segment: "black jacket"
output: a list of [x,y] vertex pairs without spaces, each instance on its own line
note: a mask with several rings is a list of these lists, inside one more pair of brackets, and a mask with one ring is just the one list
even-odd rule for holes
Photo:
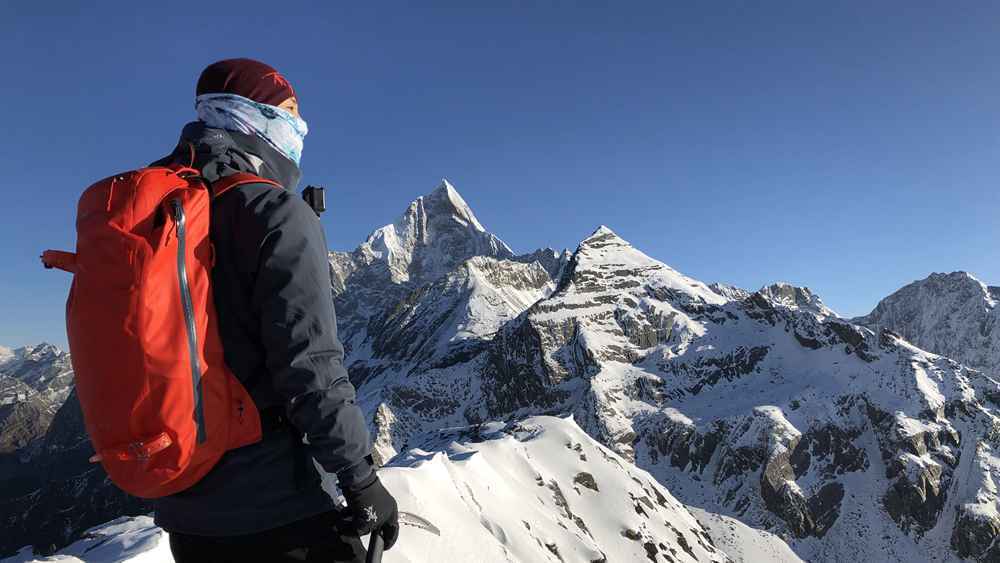
[[[213,201],[211,235],[217,256],[211,278],[227,365],[248,389],[259,410],[267,414],[281,413],[291,424],[269,430],[261,442],[228,452],[206,477],[190,489],[156,502],[156,523],[168,531],[213,536],[240,535],[269,529],[331,509],[334,501],[321,489],[319,475],[311,460],[315,459],[326,471],[337,474],[342,487],[365,481],[372,475],[370,436],[343,363],[343,349],[337,335],[325,236],[316,214],[295,192],[260,183],[236,187]],[[195,148],[195,165],[210,182],[236,172],[250,172],[294,189],[299,179],[298,167],[262,140],[253,136],[211,128],[197,122],[186,125],[175,153],[155,164],[172,161],[189,162],[189,144]],[[305,435],[309,444],[303,448],[293,429]]]

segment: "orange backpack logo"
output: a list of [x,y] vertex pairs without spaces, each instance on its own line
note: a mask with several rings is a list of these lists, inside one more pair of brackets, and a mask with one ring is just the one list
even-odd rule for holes
[[209,236],[211,199],[239,184],[260,182],[278,185],[250,174],[237,174],[215,182],[212,193],[196,169],[179,167],[151,167],[121,174],[97,182],[82,194],[77,211],[77,253],[45,251],[42,263],[74,273],[66,308],[67,331],[77,391],[87,431],[96,453],[91,461],[100,461],[115,485],[137,497],[154,498],[178,493],[200,480],[226,451],[261,440],[260,416],[249,394],[225,364],[212,296],[211,275],[214,253]]

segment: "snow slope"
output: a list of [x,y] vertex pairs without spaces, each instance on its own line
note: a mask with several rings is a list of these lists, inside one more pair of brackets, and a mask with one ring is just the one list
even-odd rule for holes
[[733,559],[734,563],[753,563],[764,562],[787,563],[802,563],[802,561],[786,543],[776,536],[768,532],[752,528],[734,518],[708,512],[699,508],[688,508],[704,527],[716,546],[724,551]]
[[151,516],[139,516],[137,517],[123,517],[85,532],[82,538],[51,556],[42,558],[38,558],[32,554],[30,548],[21,549],[16,556],[1,560],[4,563],[52,562],[74,563],[78,562],[97,563],[113,563],[123,561],[135,563],[168,563],[173,561],[170,551],[166,533],[154,525]]
[[[593,440],[569,418],[533,417],[510,424],[494,423],[439,432],[428,448],[408,451],[381,470],[381,477],[398,499],[401,509],[423,516],[442,530],[440,537],[416,528],[403,526],[398,546],[385,554],[386,563],[436,563],[442,561],[494,563],[526,562],[581,563],[648,561],[681,563],[743,561],[784,563],[798,561],[780,539],[703,511],[691,512],[645,472]],[[89,532],[84,539],[61,551],[54,561],[130,561],[148,563],[171,561],[165,533],[155,528],[148,517],[118,520]],[[25,551],[5,562],[40,561]],[[721,545],[727,545],[736,555],[727,554]]]

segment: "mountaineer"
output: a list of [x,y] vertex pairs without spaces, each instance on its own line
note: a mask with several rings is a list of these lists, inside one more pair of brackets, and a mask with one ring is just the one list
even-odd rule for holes
[[[372,532],[373,545],[391,548],[399,533],[397,502],[379,481],[373,466],[369,434],[343,362],[343,348],[338,339],[325,237],[317,211],[294,192],[300,177],[299,162],[307,127],[299,112],[299,99],[289,82],[271,66],[249,59],[229,59],[209,65],[198,79],[195,102],[197,121],[187,124],[173,153],[145,168],[110,176],[83,191],[78,208],[76,253],[46,250],[42,263],[74,274],[66,311],[75,385],[94,454],[116,486],[138,497],[155,499],[155,522],[170,533],[170,548],[177,562],[357,561],[366,554],[359,537]],[[324,489],[314,462],[336,476],[348,506],[342,510]]]
[[176,151],[160,163],[184,158],[193,147],[193,166],[211,184],[234,173],[250,173],[278,183],[280,187],[259,183],[241,184],[212,201],[211,235],[216,257],[212,275],[214,298],[226,364],[247,389],[261,415],[263,440],[226,453],[212,470],[191,488],[157,500],[155,522],[170,533],[170,547],[177,561],[265,560],[289,552],[308,552],[308,560],[331,557],[321,551],[342,548],[332,528],[336,514],[334,501],[322,488],[313,459],[329,472],[336,474],[360,535],[378,528],[389,549],[398,535],[395,501],[376,477],[370,454],[370,438],[342,360],[343,349],[337,335],[324,232],[314,210],[293,192],[300,179],[299,161],[307,128],[299,113],[299,99],[289,82],[271,66],[249,59],[229,59],[209,65],[198,79],[195,103],[198,120],[184,127]]

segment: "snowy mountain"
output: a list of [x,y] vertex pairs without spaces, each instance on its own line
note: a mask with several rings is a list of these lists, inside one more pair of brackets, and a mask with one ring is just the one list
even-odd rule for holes
[[[374,280],[363,264],[350,272],[337,299],[343,338],[350,343],[349,364],[362,403],[374,416],[378,452],[383,460],[418,444],[441,427],[548,413],[572,413],[589,434],[649,471],[684,501],[782,535],[807,560],[860,557],[905,561],[932,556],[942,561],[966,557],[988,560],[1000,521],[990,514],[995,507],[992,446],[997,380],[919,349],[889,332],[876,333],[840,318],[807,289],[780,283],[752,292],[718,284],[706,286],[643,254],[604,226],[586,239],[554,276],[549,268],[553,292],[535,283],[540,299],[531,305],[501,297],[490,301],[468,290],[442,302],[436,287],[466,287],[461,267],[423,285],[369,286],[366,291],[398,296],[356,319],[351,280]],[[521,310],[493,331],[494,322],[472,331],[437,331],[470,310],[506,311],[505,318]],[[495,263],[507,268],[514,259],[490,256]]]
[[[454,528],[516,561],[558,560],[549,543],[568,561],[630,560],[679,561],[688,556],[677,533],[659,526],[660,517],[678,529],[697,557],[754,561],[789,560],[782,538],[801,560],[867,559],[878,561],[1000,561],[996,447],[1000,430],[1000,376],[921,349],[918,337],[882,324],[842,320],[808,289],[780,283],[754,291],[695,280],[642,253],[607,227],[599,228],[570,253],[544,249],[520,256],[484,227],[451,184],[446,183],[410,204],[398,220],[374,231],[355,251],[330,253],[332,283],[347,366],[371,425],[378,457],[417,513],[432,511],[423,493],[432,490],[463,518]],[[109,486],[77,476],[73,492],[55,496],[52,506],[70,507],[114,498]],[[568,471],[589,473],[598,483],[604,513],[591,515],[585,490]],[[530,529],[493,510],[509,503],[531,513]],[[65,540],[84,529],[82,516],[62,520]],[[967,301],[943,290],[957,305],[939,308],[925,300],[913,310],[946,312]],[[647,505],[634,485],[679,502]],[[693,513],[704,535],[677,525],[693,514],[681,504],[700,507]],[[591,449],[584,460],[556,442],[564,439]],[[624,542],[635,531],[643,551],[623,551]],[[634,515],[659,513],[645,528],[635,528]],[[997,291],[986,287],[984,303],[996,311]],[[469,490],[437,490],[453,481],[467,483]],[[396,556],[429,561],[407,547]],[[479,472],[496,477],[487,487],[475,480]],[[974,360],[987,356],[973,352],[960,360],[981,368]],[[534,439],[516,428],[542,426]],[[617,475],[598,460],[610,460],[625,472]],[[569,508],[556,502],[551,476]],[[943,350],[956,357],[968,352],[964,346]],[[544,475],[541,482],[526,480],[530,469]],[[982,334],[996,333],[987,316]],[[965,326],[950,317],[938,325]],[[590,537],[573,519],[582,518]],[[28,538],[30,518],[21,521]]]
[[69,361],[69,356],[51,345],[43,344],[15,349],[0,348],[0,455],[9,454],[22,450],[22,456],[28,454],[29,446],[36,445],[38,440],[43,437],[56,412],[69,394],[72,387],[72,368]]
[[[439,432],[425,448],[407,451],[382,470],[380,476],[397,497],[401,509],[425,518],[441,529],[441,536],[403,525],[398,546],[385,554],[386,563],[445,561],[582,563],[642,561],[672,561],[678,563],[760,561],[800,562],[780,539],[716,515],[688,509],[645,472],[593,440],[570,419],[535,417],[508,424],[489,424]],[[165,533],[154,527],[149,517],[118,520],[88,532],[82,540],[59,552],[68,561],[130,561],[155,563],[171,561]],[[10,563],[37,560],[26,550],[6,561]]]
[[870,327],[882,326],[889,329],[922,348],[947,357],[1000,378],[1000,287],[988,286],[967,272],[954,272],[949,274],[932,274],[928,278],[911,283],[881,301],[869,315],[854,320],[858,323]]
[[537,411],[571,411],[590,434],[650,471],[682,501],[739,518],[745,523],[781,534],[805,559],[820,560],[859,556],[887,560],[918,560],[931,554],[943,561],[958,555],[988,558],[995,532],[992,438],[996,420],[996,380],[920,350],[887,332],[879,335],[835,317],[806,291],[766,288],[743,299],[730,298],[642,254],[605,227],[581,243],[558,290],[499,332],[483,377],[485,418]]

